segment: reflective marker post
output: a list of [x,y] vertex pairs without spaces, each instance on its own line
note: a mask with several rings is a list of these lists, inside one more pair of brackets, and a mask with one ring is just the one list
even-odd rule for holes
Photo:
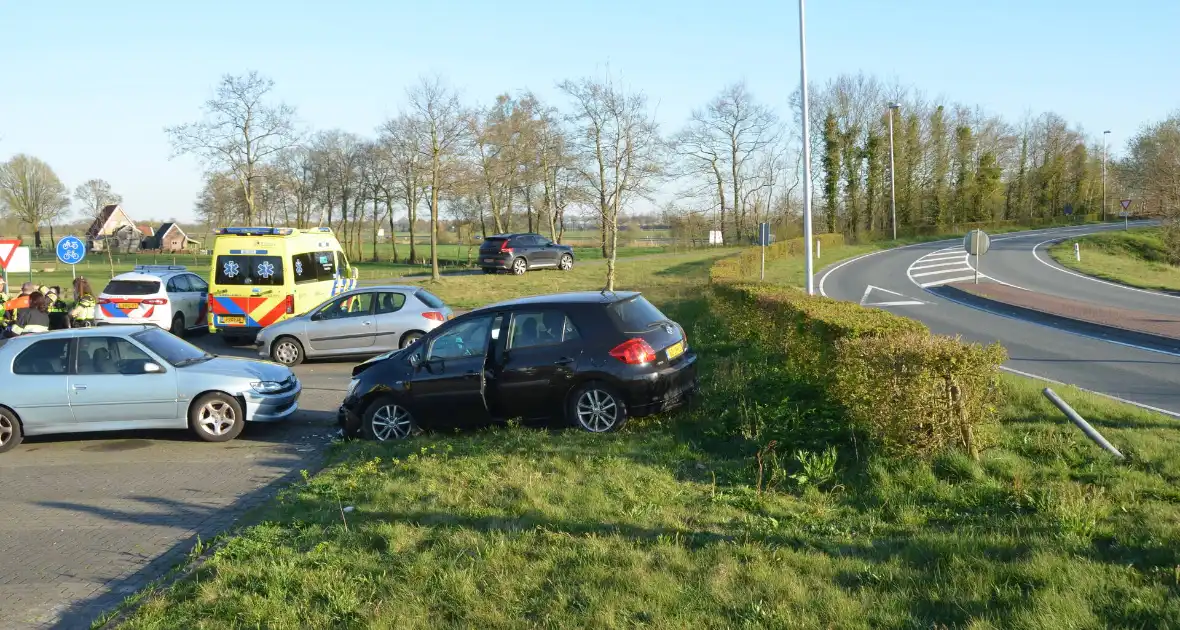
[[769,244],[770,236],[769,223],[765,222],[759,223],[759,243],[761,246],[761,270],[760,279],[764,281],[765,277],[766,246]]

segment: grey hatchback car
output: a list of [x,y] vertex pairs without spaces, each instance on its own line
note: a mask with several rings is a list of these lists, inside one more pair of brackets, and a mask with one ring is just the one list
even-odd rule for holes
[[297,365],[307,358],[321,358],[376,355],[406,347],[424,335],[453,317],[453,312],[441,299],[420,287],[403,285],[390,285],[357,289],[340,294],[305,313],[268,326],[259,333],[256,340],[259,356],[289,366]]
[[297,410],[301,384],[289,368],[269,362],[214,356],[153,325],[127,325],[95,328],[77,328],[17,337],[0,342],[0,453],[16,447],[26,435],[141,429],[189,428],[205,441],[222,442],[234,439],[248,422],[266,422],[284,420]]

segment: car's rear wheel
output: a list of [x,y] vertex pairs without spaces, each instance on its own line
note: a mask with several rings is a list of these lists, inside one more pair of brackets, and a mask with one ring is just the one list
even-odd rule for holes
[[182,338],[184,337],[186,330],[184,317],[182,313],[177,313],[172,320],[170,331],[173,335]]
[[23,434],[21,425],[19,420],[14,413],[7,409],[0,408],[0,453],[6,452],[18,446],[23,440]]
[[201,396],[191,405],[189,415],[190,427],[202,440],[210,442],[225,442],[236,438],[244,429],[244,414],[240,402],[233,397],[221,392],[213,392]]
[[559,264],[559,269],[563,271],[568,271],[572,269],[573,265],[573,257],[569,254],[563,254],[560,259]]
[[403,335],[399,342],[399,349],[404,349],[425,335],[420,331],[409,331]]
[[527,262],[524,258],[518,257],[513,261],[512,266],[512,272],[516,275],[523,275],[527,270]]
[[290,367],[298,365],[304,360],[304,350],[300,342],[295,338],[288,336],[283,336],[276,340],[272,346],[271,355],[272,359],[279,363]]
[[590,382],[574,390],[568,401],[567,417],[572,424],[582,430],[594,433],[603,433],[616,431],[623,427],[627,420],[626,405],[614,389],[601,382]]
[[362,422],[362,433],[366,439],[382,442],[407,439],[419,431],[411,413],[395,398],[387,396],[377,400],[369,406],[364,415]]

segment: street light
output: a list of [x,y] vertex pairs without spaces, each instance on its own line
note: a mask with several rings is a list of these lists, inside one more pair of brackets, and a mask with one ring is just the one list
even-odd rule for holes
[[1111,131],[1107,130],[1103,132],[1103,151],[1102,174],[1102,193],[1103,197],[1102,202],[1102,219],[1104,223],[1106,219],[1107,198],[1106,189],[1106,173],[1107,151],[1107,138]]
[[892,102],[888,104],[888,108],[890,155],[890,174],[891,196],[891,213],[893,240],[897,240],[896,200],[895,190],[894,161],[893,117],[893,112],[900,109],[900,103]]
[[814,295],[813,258],[810,170],[811,165],[808,90],[806,67],[805,12],[805,0],[799,0],[800,61],[802,113],[803,199],[803,225],[805,245],[805,258],[806,287],[808,295]]

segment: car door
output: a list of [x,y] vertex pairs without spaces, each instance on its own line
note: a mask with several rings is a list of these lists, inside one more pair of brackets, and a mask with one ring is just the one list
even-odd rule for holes
[[68,383],[69,352],[72,344],[70,338],[56,338],[37,341],[18,353],[13,361],[11,377],[6,377],[0,389],[4,396],[4,404],[12,409],[22,420],[25,433],[31,435],[69,430],[76,423],[70,407]]
[[563,395],[570,387],[582,349],[581,336],[563,310],[557,309],[519,311],[512,314],[503,353],[497,357],[492,367],[493,387],[489,398],[494,414],[506,418],[522,417],[528,419],[557,416],[562,412]]
[[194,315],[191,311],[191,298],[188,284],[183,274],[170,277],[165,284],[165,288],[168,300],[172,309],[172,316],[178,313],[183,314],[186,327],[192,325]]
[[330,301],[313,314],[307,324],[306,333],[309,344],[314,351],[346,354],[351,353],[364,353],[372,350],[375,342],[376,328],[372,311],[374,292],[363,292],[340,296]]
[[498,331],[504,319],[498,313],[456,320],[436,330],[418,352],[410,385],[412,409],[421,419],[432,423],[456,426],[467,426],[485,422],[490,418],[484,393],[486,384],[486,358],[494,330]]
[[376,332],[374,351],[384,351],[393,350],[398,348],[402,337],[410,328],[408,317],[422,318],[416,313],[408,314],[403,310],[408,297],[402,292],[392,291],[383,291],[377,293],[374,299],[374,317]]
[[203,326],[207,324],[208,310],[208,284],[201,278],[194,274],[188,274],[186,277],[194,303],[193,319],[185,319],[190,322],[192,326]]
[[539,255],[540,259],[547,265],[557,266],[559,260],[559,252],[554,243],[545,237],[540,236],[536,236]]
[[547,263],[545,258],[546,254],[543,248],[539,247],[539,243],[537,237],[531,235],[523,235],[517,238],[522,244],[525,256],[528,261],[530,267],[539,266],[545,266]]
[[[185,426],[178,400],[177,377],[175,370],[149,353],[129,338],[112,336],[83,336],[78,338],[75,369],[69,377],[70,405],[77,423],[97,429],[147,428]],[[163,370],[155,373],[144,373],[141,368],[146,361],[162,366]]]

